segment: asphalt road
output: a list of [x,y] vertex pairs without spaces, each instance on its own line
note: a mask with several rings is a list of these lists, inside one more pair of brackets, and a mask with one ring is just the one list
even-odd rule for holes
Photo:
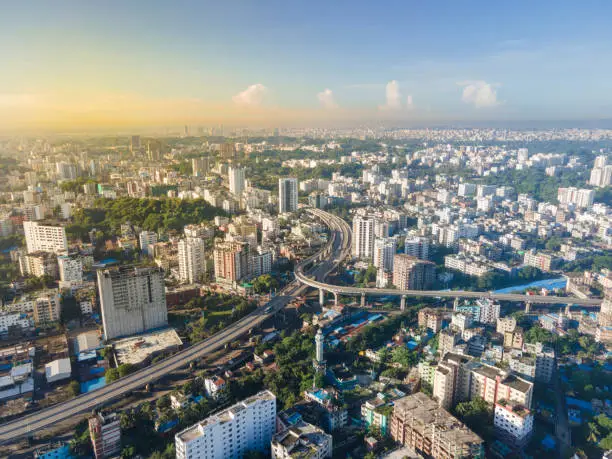
[[[206,340],[165,359],[109,384],[102,388],[76,397],[72,399],[4,424],[0,424],[0,444],[8,443],[40,431],[57,423],[64,422],[72,418],[78,421],[78,416],[91,411],[117,399],[128,392],[142,388],[149,382],[153,382],[187,365],[192,361],[210,354],[246,334],[251,330],[282,309],[296,297],[302,295],[309,287],[294,280],[264,306],[260,308]],[[350,229],[343,228],[340,222],[345,223],[336,217],[315,209],[306,210],[332,224],[332,236],[329,243],[332,249],[329,257],[307,272],[316,279],[323,280],[330,271],[334,269],[347,253],[350,246]],[[273,308],[269,313],[265,312],[269,307]]]

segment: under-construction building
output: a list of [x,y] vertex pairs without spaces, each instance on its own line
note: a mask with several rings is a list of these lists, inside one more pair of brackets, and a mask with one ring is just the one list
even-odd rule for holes
[[483,440],[447,411],[439,407],[435,401],[423,393],[419,392],[395,401],[394,409],[391,421],[391,435],[394,440],[412,448],[426,457],[440,459],[484,458],[484,444]]

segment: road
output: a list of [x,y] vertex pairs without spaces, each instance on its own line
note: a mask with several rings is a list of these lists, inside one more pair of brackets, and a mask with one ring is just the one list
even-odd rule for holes
[[[118,399],[125,394],[143,387],[149,382],[153,382],[187,365],[192,361],[203,357],[238,339],[282,309],[296,297],[302,295],[309,287],[294,280],[264,306],[260,308],[206,340],[99,389],[76,397],[72,399],[4,424],[0,424],[0,444],[8,443],[45,429],[58,423],[68,421],[71,417],[78,421],[79,415],[93,410]],[[330,223],[332,231],[328,244],[320,251],[327,254],[326,259],[306,273],[310,276],[321,281],[347,256],[350,246],[350,232],[341,226],[340,219],[330,214],[314,209],[304,209],[312,214]],[[264,312],[270,307],[273,309],[268,313]]]

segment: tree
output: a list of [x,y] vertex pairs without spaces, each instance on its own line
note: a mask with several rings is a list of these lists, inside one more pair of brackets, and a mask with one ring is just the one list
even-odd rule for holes
[[111,383],[119,379],[119,373],[117,369],[115,368],[111,368],[106,371],[105,377],[106,383]]
[[80,385],[78,381],[73,380],[73,381],[70,382],[69,387],[69,392],[74,396],[76,396],[80,394],[81,392]]
[[122,364],[117,367],[118,373],[120,378],[124,377],[132,373],[136,370],[135,366],[131,364]]
[[404,367],[411,367],[415,365],[418,361],[418,357],[414,353],[410,351],[404,346],[400,346],[393,350],[392,354],[392,358],[393,362],[398,363]]
[[72,296],[63,296],[61,300],[61,322],[65,324],[66,323],[72,320],[79,319],[81,318],[82,314],[80,307],[76,299]]

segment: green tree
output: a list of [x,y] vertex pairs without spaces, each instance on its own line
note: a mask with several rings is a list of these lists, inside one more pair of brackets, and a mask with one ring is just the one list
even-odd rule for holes
[[80,385],[78,381],[72,380],[74,381],[71,381],[68,387],[69,391],[72,394],[70,395],[76,396],[80,394],[81,392]]

